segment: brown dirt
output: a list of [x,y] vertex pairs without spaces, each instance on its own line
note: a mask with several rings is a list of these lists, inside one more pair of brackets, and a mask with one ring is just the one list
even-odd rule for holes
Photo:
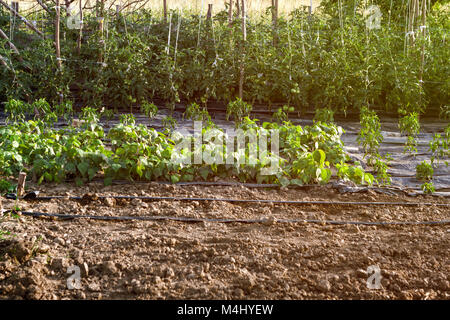
[[[219,218],[270,218],[265,224],[216,223],[204,222],[200,223],[132,221],[108,222],[83,219],[69,220],[40,219],[27,217],[6,217],[0,224],[0,230],[10,230],[15,236],[0,241],[0,299],[357,299],[450,299],[450,225],[430,226],[342,226],[278,223],[277,218],[371,221],[404,221],[449,220],[449,209],[441,207],[404,207],[394,206],[380,207],[321,205],[235,204],[219,202],[159,202],[96,200],[83,204],[63,199],[46,202],[18,202],[23,210],[44,212],[114,216],[137,216],[154,215]],[[219,197],[254,199],[358,201],[398,201],[448,203],[448,199],[429,197],[388,196],[371,191],[355,194],[340,194],[330,187],[316,187],[302,190],[254,189],[242,187],[180,186],[150,184],[105,186],[94,183],[78,188],[68,184],[39,186],[42,195],[82,195],[89,192],[104,195]],[[67,268],[73,264],[81,268],[81,289],[68,290],[67,285]],[[366,269],[372,265],[378,265],[381,270],[381,290],[369,289],[366,284],[368,276]],[[2,200],[6,210],[14,205],[13,201]]]

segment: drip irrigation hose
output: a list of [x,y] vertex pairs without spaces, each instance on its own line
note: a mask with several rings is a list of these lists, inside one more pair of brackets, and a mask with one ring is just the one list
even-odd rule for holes
[[286,204],[289,205],[325,205],[372,206],[427,206],[446,207],[450,207],[450,203],[438,203],[416,202],[377,202],[359,201],[355,202],[337,201],[305,201],[283,200],[245,199],[217,198],[205,198],[173,197],[163,197],[141,196],[99,196],[87,194],[81,197],[79,196],[48,196],[38,197],[26,196],[21,199],[36,201],[49,201],[53,199],[80,200],[92,201],[92,200],[112,198],[113,199],[130,200],[137,199],[147,201],[161,201],[165,200],[174,201],[213,201],[235,203]]
[[367,221],[343,221],[325,220],[303,219],[276,219],[272,220],[268,219],[242,219],[220,218],[198,218],[184,217],[162,216],[106,216],[84,215],[56,214],[52,213],[34,212],[9,210],[4,213],[15,213],[20,212],[23,216],[40,217],[50,217],[62,219],[87,219],[109,221],[172,221],[192,223],[210,222],[215,223],[243,223],[247,224],[258,223],[264,224],[287,223],[301,223],[339,225],[354,225],[377,226],[420,225],[445,225],[450,224],[450,220],[436,221],[420,221],[416,222],[412,221],[394,221],[390,222],[384,221],[371,222]]

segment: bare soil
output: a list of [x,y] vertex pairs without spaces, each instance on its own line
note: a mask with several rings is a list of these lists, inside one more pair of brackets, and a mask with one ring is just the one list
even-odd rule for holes
[[[450,299],[450,225],[423,226],[372,226],[336,225],[276,222],[282,218],[366,221],[436,221],[449,219],[449,208],[433,206],[385,206],[291,205],[214,202],[128,201],[109,198],[80,203],[63,199],[40,202],[18,201],[22,210],[41,212],[114,216],[143,216],[158,215],[187,217],[267,219],[267,223],[189,223],[169,221],[96,221],[87,219],[59,220],[47,218],[5,217],[0,223],[0,230],[8,230],[15,236],[0,240],[0,299]],[[253,189],[242,187],[182,186],[150,184],[103,186],[97,182],[78,188],[71,184],[32,186],[43,195],[81,196],[87,193],[102,195],[164,196],[294,200],[421,202],[449,203],[449,199],[427,196],[412,197],[402,196],[391,196],[370,191],[356,194],[341,194],[330,187],[314,187],[307,189]],[[381,270],[381,289],[367,288],[367,267],[377,265]],[[72,274],[66,271],[71,265],[80,267],[81,289],[68,289],[67,280]],[[3,200],[4,209],[11,209],[15,201]]]

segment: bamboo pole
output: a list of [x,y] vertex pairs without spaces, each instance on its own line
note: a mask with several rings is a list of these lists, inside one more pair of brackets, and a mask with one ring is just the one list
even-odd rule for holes
[[41,37],[45,39],[45,35],[40,31],[31,23],[25,18],[21,15],[15,10],[2,0],[0,0],[0,4],[6,8],[7,9],[11,11],[11,13],[20,18],[25,24],[28,28],[35,32]]
[[100,16],[103,17],[104,17],[105,0],[100,0]]
[[[99,17],[98,19],[99,23],[99,27],[100,37],[99,43],[103,48],[104,42],[104,37],[103,39],[104,29],[104,17]],[[99,60],[98,62],[101,63],[103,62],[103,49],[100,49]]]
[[60,1],[56,0],[56,4],[55,7],[56,11],[55,24],[55,40],[56,58],[56,62],[59,70],[61,70],[62,66],[61,60],[60,43]]
[[51,11],[50,10],[45,3],[42,2],[42,0],[37,0],[37,1],[42,8],[46,11],[51,14]]
[[242,23],[243,39],[245,44],[247,36],[246,25],[246,12],[245,1],[247,0],[242,0]]
[[[54,41],[56,52],[56,62],[58,70],[61,71],[62,69],[61,53],[60,48],[60,0],[55,0],[56,17],[55,18],[55,41]],[[60,104],[64,103],[63,102],[63,97],[62,93],[59,93],[60,100]]]
[[421,55],[421,66],[419,78],[420,82],[421,87],[423,83],[423,77],[425,58],[425,46],[426,26],[426,13],[427,7],[426,0],[422,0],[422,33],[423,39]]
[[242,25],[242,28],[243,40],[241,44],[242,51],[240,67],[239,91],[239,98],[243,100],[243,87],[244,83],[245,67],[244,65],[245,61],[245,54],[246,34],[246,15],[245,0],[241,0]]
[[278,31],[278,0],[272,0],[272,18],[273,36],[273,46],[276,47],[278,46],[278,35],[277,37]]
[[163,9],[164,19],[164,23],[167,23],[167,0],[163,0]]
[[70,4],[71,4],[70,0],[65,0],[66,13],[67,17],[70,17],[71,15],[70,8]]
[[1,28],[0,30],[0,37],[6,40],[11,49],[17,54],[20,55],[20,54],[16,46],[10,41],[8,37]]
[[10,68],[7,62],[7,59],[5,58],[1,55],[0,56],[0,61],[2,65],[4,65],[7,69],[11,69]]
[[[230,0],[229,3],[228,17],[229,27],[232,28],[233,16],[233,0]],[[232,34],[232,31],[229,32]]]
[[230,50],[234,50],[233,43],[233,0],[229,0],[228,17],[228,24],[230,31]]
[[213,4],[208,4],[207,20],[210,20],[212,17]]
[[77,44],[77,53],[80,54],[81,52],[81,48],[83,31],[83,15],[82,0],[79,0],[79,3],[80,27],[78,35]]
[[[8,37],[1,28],[0,31],[0,37],[6,40],[8,43],[10,47],[14,52],[17,56],[18,60],[21,62],[23,62],[23,59],[19,51],[16,46],[12,43]],[[27,66],[25,66],[26,69],[30,71],[31,69]]]

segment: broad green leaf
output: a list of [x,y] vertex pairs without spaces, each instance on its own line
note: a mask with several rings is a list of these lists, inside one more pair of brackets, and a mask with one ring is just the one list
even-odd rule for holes
[[83,176],[85,176],[89,168],[89,163],[87,162],[82,162],[78,164],[77,167],[80,172]]
[[180,180],[180,175],[176,174],[174,174],[170,176],[172,184],[173,182],[174,184],[179,182]]

